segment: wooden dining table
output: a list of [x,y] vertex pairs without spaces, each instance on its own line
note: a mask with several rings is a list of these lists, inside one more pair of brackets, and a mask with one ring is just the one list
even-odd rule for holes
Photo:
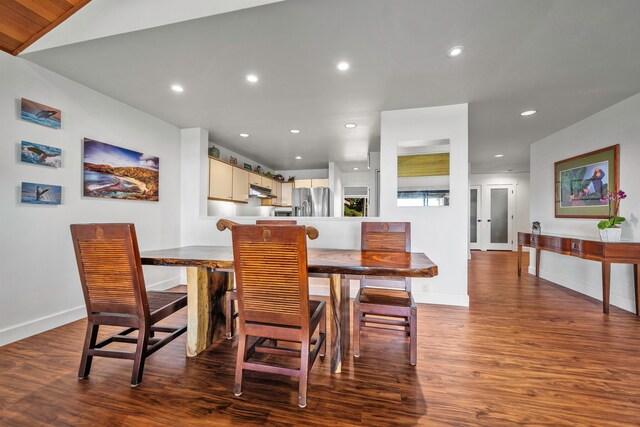
[[[332,325],[331,334],[331,369],[333,373],[341,373],[342,363],[348,351],[350,343],[350,293],[349,281],[364,276],[385,276],[427,278],[438,275],[438,268],[424,253],[408,252],[386,252],[334,249],[308,248],[308,271],[310,276],[330,277],[330,308]],[[233,252],[231,246],[188,246],[175,248],[141,252],[142,265],[187,267],[187,288],[188,300],[187,341],[186,350],[187,356],[195,356],[207,348],[221,333],[225,323],[224,308],[224,294],[233,282]]]

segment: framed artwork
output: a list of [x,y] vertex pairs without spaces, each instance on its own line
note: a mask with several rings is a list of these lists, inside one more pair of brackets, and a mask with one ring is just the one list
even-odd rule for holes
[[61,203],[62,186],[23,182],[22,181],[21,190],[21,202],[31,204],[54,205],[60,205]]
[[608,201],[602,201],[601,197],[609,191],[617,191],[619,187],[619,144],[560,161],[555,163],[555,218],[582,218],[605,219],[609,217],[609,208]]
[[85,138],[84,143],[83,172],[83,195],[89,197],[109,198],[131,200],[158,201],[159,197],[159,158],[124,148]]
[[244,163],[244,169],[249,170],[247,171],[252,171],[252,166],[250,164],[246,163]]
[[21,98],[21,118],[24,120],[29,121],[53,128],[57,129],[61,129],[61,110],[23,98]]
[[57,168],[61,168],[62,150],[58,148],[24,141],[21,141],[21,161],[27,163],[42,165]]

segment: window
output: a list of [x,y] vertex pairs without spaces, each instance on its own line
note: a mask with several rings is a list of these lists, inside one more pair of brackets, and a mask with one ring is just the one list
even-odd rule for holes
[[398,199],[397,206],[410,207],[439,206],[449,206],[449,190],[432,190],[430,191],[398,191]]
[[369,206],[369,187],[344,187],[343,191],[344,197],[343,206],[344,204],[343,216],[348,217],[364,217],[368,216]]

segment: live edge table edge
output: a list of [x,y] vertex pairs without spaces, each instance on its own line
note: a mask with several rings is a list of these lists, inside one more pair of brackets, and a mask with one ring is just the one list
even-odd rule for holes
[[535,276],[540,277],[540,254],[542,250],[586,259],[601,262],[602,268],[603,312],[609,315],[610,295],[610,284],[611,264],[617,263],[628,264],[633,264],[634,293],[636,312],[636,316],[640,316],[640,242],[602,242],[594,240],[571,237],[552,235],[536,234],[525,232],[518,232],[518,276],[521,276],[522,264],[522,247],[528,247],[536,250]]

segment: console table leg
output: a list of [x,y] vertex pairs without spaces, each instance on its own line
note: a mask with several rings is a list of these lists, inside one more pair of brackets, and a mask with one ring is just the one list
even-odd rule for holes
[[608,262],[602,262],[602,276],[603,298],[603,311],[605,314],[609,314],[610,287],[610,276],[611,264]]
[[518,276],[521,276],[522,255],[522,245],[519,244],[518,247]]
[[640,268],[639,264],[634,264],[634,280],[635,298],[636,312],[636,316],[640,316]]
[[541,251],[540,249],[536,249],[536,267],[535,271],[536,277],[539,277],[540,273],[540,265]]

